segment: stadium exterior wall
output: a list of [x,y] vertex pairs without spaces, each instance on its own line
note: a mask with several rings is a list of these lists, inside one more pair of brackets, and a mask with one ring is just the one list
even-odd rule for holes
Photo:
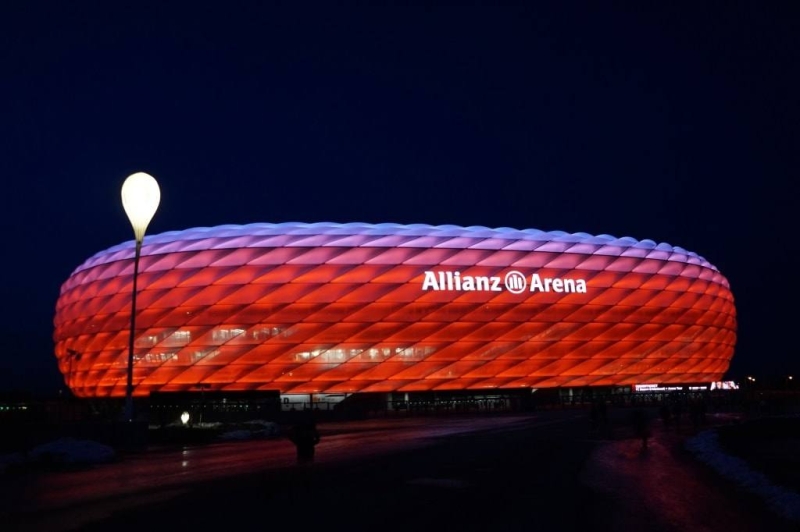
[[[705,259],[684,249],[647,240],[502,228],[383,224],[285,223],[199,228],[145,237],[141,258],[133,377],[136,397],[155,392],[202,390],[277,390],[284,394],[473,390],[705,382],[719,381],[729,366],[736,340],[736,312],[728,281]],[[128,242],[95,254],[73,272],[61,287],[54,320],[55,354],[67,385],[80,397],[122,397],[125,393],[134,243]]]

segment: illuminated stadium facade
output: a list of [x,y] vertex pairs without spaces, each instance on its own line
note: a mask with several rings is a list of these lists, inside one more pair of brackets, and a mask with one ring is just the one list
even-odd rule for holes
[[[198,228],[146,237],[139,272],[133,376],[135,397],[148,396],[151,392],[264,390],[290,394],[332,394],[630,386],[643,383],[708,383],[722,379],[734,352],[736,325],[734,301],[726,278],[704,258],[680,248],[647,240],[502,228],[382,224],[286,223]],[[67,385],[82,397],[123,397],[125,393],[133,268],[134,242],[128,242],[96,254],[79,267],[62,286],[55,313],[55,352]]]

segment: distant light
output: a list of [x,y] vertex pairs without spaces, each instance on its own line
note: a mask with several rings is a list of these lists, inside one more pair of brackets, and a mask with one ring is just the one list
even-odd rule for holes
[[189,412],[185,411],[181,414],[180,419],[183,425],[189,424],[188,423],[190,419],[190,415]]
[[133,228],[137,243],[142,241],[147,227],[152,219],[160,203],[160,189],[155,179],[147,173],[139,172],[129,176],[123,184],[121,193],[123,206]]

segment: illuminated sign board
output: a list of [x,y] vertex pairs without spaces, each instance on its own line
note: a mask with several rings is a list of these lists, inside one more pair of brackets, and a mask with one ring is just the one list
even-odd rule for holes
[[526,291],[533,292],[578,293],[587,293],[586,279],[576,278],[565,278],[543,277],[537,273],[531,274],[529,282],[527,277],[518,271],[508,271],[504,276],[481,276],[463,275],[458,271],[425,271],[422,286],[423,291],[431,290],[436,291],[461,291],[465,292],[478,291],[501,292],[505,290],[513,294],[519,294]]
[[651,384],[636,384],[632,386],[634,392],[658,392],[681,391],[704,391],[709,389],[709,385],[673,385]]
[[720,390],[736,390],[740,387],[733,381],[716,381],[711,383],[710,389],[713,390],[717,389]]

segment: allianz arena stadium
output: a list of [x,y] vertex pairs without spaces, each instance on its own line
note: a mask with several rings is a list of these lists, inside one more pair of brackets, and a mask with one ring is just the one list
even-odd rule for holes
[[[721,380],[730,363],[736,340],[736,311],[727,279],[711,264],[693,252],[662,243],[603,235],[503,228],[353,223],[283,223],[197,228],[145,237],[139,270],[133,374],[134,396],[142,397],[154,392],[217,391],[271,391],[283,394],[333,394],[631,386],[643,383],[708,383]],[[54,320],[55,353],[66,384],[81,397],[121,397],[125,396],[135,243],[131,241],[100,252],[79,266],[62,286]]]

